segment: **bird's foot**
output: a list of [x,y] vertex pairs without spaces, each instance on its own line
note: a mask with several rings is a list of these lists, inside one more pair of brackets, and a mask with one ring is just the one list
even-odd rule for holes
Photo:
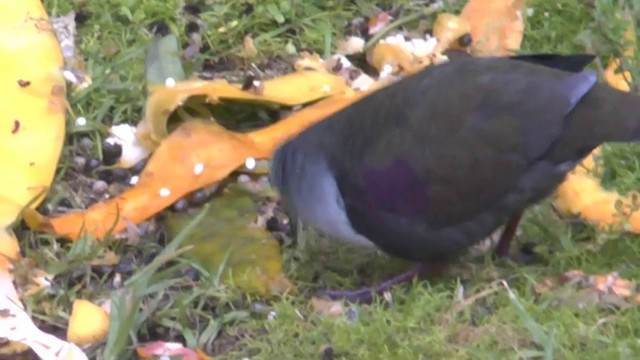
[[442,274],[447,265],[437,264],[420,264],[412,269],[387,280],[377,285],[356,290],[328,290],[322,291],[319,295],[328,297],[335,300],[342,299],[352,302],[365,303],[370,303],[375,295],[380,295],[396,285],[410,281],[417,277],[422,277],[428,275]]

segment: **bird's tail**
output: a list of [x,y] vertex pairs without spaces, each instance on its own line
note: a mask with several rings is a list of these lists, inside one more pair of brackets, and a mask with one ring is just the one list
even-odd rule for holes
[[550,158],[559,160],[572,158],[576,154],[586,155],[594,148],[603,143],[610,142],[635,142],[640,141],[640,95],[621,91],[601,83],[594,86],[590,92],[583,97],[578,106],[576,106],[568,116],[565,127],[564,136],[550,150]]

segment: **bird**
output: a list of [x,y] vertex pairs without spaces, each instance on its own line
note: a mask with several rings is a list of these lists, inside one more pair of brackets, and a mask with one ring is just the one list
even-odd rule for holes
[[417,267],[375,286],[354,290],[327,290],[325,295],[355,300],[366,298],[423,273],[431,266],[439,267],[465,254],[470,248],[503,226],[503,231],[494,252],[497,257],[506,257],[523,212],[552,194],[569,172],[603,142],[636,142],[640,136],[640,96],[620,91],[598,81],[597,73],[586,68],[596,57],[590,54],[550,54],[542,53],[504,57],[478,57],[456,56],[455,60],[428,67],[365,96],[286,140],[274,153],[270,165],[270,178],[284,208],[304,223],[318,230],[327,237],[378,249],[389,255],[418,263]]

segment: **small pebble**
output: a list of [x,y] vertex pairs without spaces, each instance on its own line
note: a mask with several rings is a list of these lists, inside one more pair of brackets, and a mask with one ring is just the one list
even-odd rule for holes
[[240,184],[246,184],[252,182],[252,180],[250,176],[246,174],[240,174],[237,178],[237,182]]
[[348,321],[352,323],[357,321],[359,317],[359,315],[357,309],[353,308],[349,308],[346,312],[346,317]]
[[85,173],[90,174],[95,170],[101,165],[101,161],[99,159],[95,158],[92,158],[87,161],[86,161],[84,169]]
[[58,202],[58,206],[66,208],[73,208],[73,204],[71,202],[68,198],[63,198]]
[[139,174],[145,168],[147,163],[147,159],[143,159],[138,162],[131,167],[130,170],[133,174]]
[[132,273],[136,270],[135,267],[135,262],[132,256],[122,256],[119,262],[118,263],[115,267],[116,272],[127,275]]
[[124,183],[128,181],[130,176],[129,172],[127,169],[121,168],[115,168],[112,170],[113,180],[114,181]]
[[92,140],[88,137],[82,137],[80,140],[79,145],[85,149],[87,150],[91,150],[93,148],[94,144],[93,140]]
[[189,203],[193,206],[199,206],[204,204],[208,201],[209,197],[209,193],[205,190],[204,189],[200,189],[191,193],[189,197]]
[[74,166],[77,170],[80,170],[84,169],[87,162],[86,158],[85,158],[81,156],[74,156],[73,160]]
[[197,4],[191,3],[187,4],[185,4],[182,9],[186,13],[193,16],[198,16],[201,12],[202,11],[200,7]]
[[98,180],[94,182],[92,186],[92,190],[95,194],[100,195],[101,195],[107,192],[109,186],[108,186],[107,182],[106,182],[102,180]]
[[194,282],[199,280],[200,278],[200,272],[196,269],[193,267],[187,267],[189,268],[185,269],[183,273],[185,277]]
[[179,212],[181,212],[187,210],[189,207],[189,203],[187,199],[183,198],[181,198],[172,205],[173,210]]
[[335,352],[332,346],[328,345],[324,345],[320,350],[321,360],[331,360],[335,359]]
[[269,310],[269,306],[266,304],[262,302],[255,302],[251,304],[253,311],[261,313],[266,313],[271,310]]
[[272,232],[285,232],[287,227],[287,225],[286,224],[282,224],[276,216],[272,216],[266,221],[265,226],[267,231]]
[[113,170],[109,169],[103,169],[96,172],[96,175],[98,179],[106,182],[107,183],[112,183],[114,178],[113,175]]
[[108,139],[104,141],[102,146],[103,164],[108,166],[116,164],[122,155],[122,145],[112,139]]

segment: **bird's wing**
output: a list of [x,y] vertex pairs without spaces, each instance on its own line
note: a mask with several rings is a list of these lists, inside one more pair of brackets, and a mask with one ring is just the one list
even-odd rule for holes
[[340,113],[322,126],[327,132],[319,135],[333,171],[349,217],[356,228],[359,221],[364,227],[375,228],[376,214],[390,215],[397,219],[423,222],[434,229],[452,226],[469,221],[517,191],[527,191],[539,180],[544,181],[545,169],[541,167],[543,154],[561,134],[565,117],[597,81],[593,72],[569,74],[521,62],[495,59],[463,61],[429,68],[411,78],[380,91]]

